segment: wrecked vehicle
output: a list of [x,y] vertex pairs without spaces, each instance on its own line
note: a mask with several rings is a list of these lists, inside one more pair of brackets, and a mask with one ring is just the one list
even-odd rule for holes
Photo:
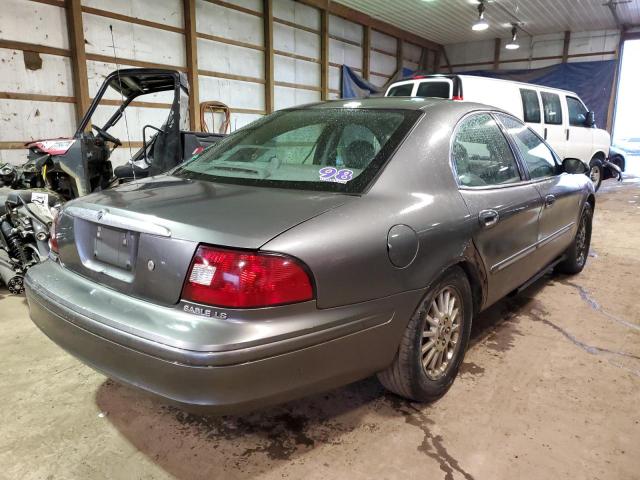
[[[48,232],[55,210],[65,201],[105,189],[123,182],[155,175],[169,170],[224,136],[223,134],[189,131],[189,86],[185,75],[174,70],[162,69],[133,68],[116,70],[106,77],[72,138],[63,138],[39,140],[28,143],[28,161],[21,166],[4,165],[0,167],[0,199],[0,279],[15,293],[22,293],[22,276],[30,266],[46,257],[48,253]],[[167,119],[160,128],[147,124],[142,129],[143,145],[126,164],[113,169],[110,158],[116,148],[123,145],[121,140],[109,132],[124,116],[125,109],[141,96],[157,94],[161,92],[174,92]],[[91,121],[99,104],[112,102],[103,100],[110,88],[119,94],[120,102],[116,110],[101,127]]]

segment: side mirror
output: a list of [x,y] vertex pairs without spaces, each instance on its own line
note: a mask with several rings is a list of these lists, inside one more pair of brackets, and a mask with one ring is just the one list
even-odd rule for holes
[[565,158],[562,163],[562,168],[564,172],[572,174],[587,174],[589,171],[589,169],[585,163],[578,159],[574,158]]
[[596,123],[595,118],[595,113],[594,111],[590,111],[586,114],[586,118],[584,124],[587,127],[591,127],[595,126]]

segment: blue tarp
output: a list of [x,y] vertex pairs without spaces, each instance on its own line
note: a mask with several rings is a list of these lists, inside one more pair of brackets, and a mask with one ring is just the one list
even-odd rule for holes
[[[385,89],[381,87],[378,87],[365,80],[362,76],[357,74],[354,70],[343,64],[341,71],[341,98],[363,98],[371,96],[379,96],[384,94]],[[404,67],[401,76],[396,75],[392,80],[395,81],[405,78],[410,77],[414,74],[413,70]]]
[[[528,70],[486,70],[459,72],[466,75],[475,75],[529,83],[572,91],[578,94],[590,110],[595,112],[597,121],[601,126],[606,123],[608,108],[613,89],[613,82],[617,66],[617,60],[580,62],[553,65],[545,68]],[[359,98],[384,94],[383,89],[368,82],[346,65],[342,65],[341,94],[342,98]],[[401,75],[396,75],[395,81],[412,76],[414,72],[405,68]]]
[[566,63],[538,69],[526,70],[488,70],[464,72],[465,75],[475,75],[529,83],[572,91],[576,93],[585,103],[589,109],[595,112],[598,124],[602,126],[606,123],[608,109],[613,89],[613,83],[617,67],[617,60],[608,60],[606,61],[597,61]]

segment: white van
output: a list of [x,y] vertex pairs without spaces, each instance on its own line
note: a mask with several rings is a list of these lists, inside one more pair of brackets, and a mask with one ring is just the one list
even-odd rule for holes
[[580,98],[573,92],[524,83],[467,75],[455,75],[438,75],[416,76],[410,79],[393,83],[387,90],[384,96],[435,97],[463,101],[472,101],[495,106],[511,113],[522,120],[548,142],[561,158],[578,158],[590,167],[590,176],[597,190],[602,180],[611,177],[618,177],[624,162],[617,168],[608,161],[611,140],[608,132],[596,127],[593,112],[589,111]]

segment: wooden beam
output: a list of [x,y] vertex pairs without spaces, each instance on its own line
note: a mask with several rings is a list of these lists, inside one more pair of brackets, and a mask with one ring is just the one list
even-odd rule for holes
[[280,81],[275,81],[274,85],[291,88],[297,89],[301,89],[321,92],[321,87],[297,83],[286,82]]
[[268,114],[274,111],[274,57],[273,34],[273,9],[272,0],[263,0],[263,16],[264,44],[265,50],[264,54],[265,82],[265,110]]
[[397,42],[396,61],[396,70],[400,75],[402,78],[402,73],[404,62],[404,43],[402,39],[401,38],[397,38]]
[[493,70],[498,70],[499,68],[500,61],[501,45],[501,39],[499,38],[495,38],[494,45],[494,53]]
[[128,16],[105,10],[84,6],[82,8],[82,12],[89,14],[126,22],[163,30],[170,31],[176,33],[184,33],[184,29],[161,23],[150,21],[135,17]]
[[274,54],[277,55],[295,59],[304,61],[312,63],[320,64],[322,62],[321,61],[315,58],[297,54],[284,51],[280,50],[275,50],[274,48]]
[[321,45],[320,49],[321,65],[321,99],[325,101],[329,99],[329,27],[328,21],[329,15],[326,10],[320,10],[320,41]]
[[336,35],[330,34],[329,37],[330,38],[338,41],[344,43],[358,47],[362,47],[362,43],[352,40]]
[[363,76],[368,82],[370,78],[370,65],[371,43],[371,28],[368,26],[364,26],[363,30],[362,53],[363,63]]
[[76,97],[68,96],[50,95],[44,94],[40,94],[17,92],[6,92],[2,91],[4,92],[0,92],[0,99],[20,100],[31,101],[59,102],[64,103],[76,103]]
[[433,73],[438,73],[440,69],[441,59],[441,52],[439,49],[434,52],[434,68]]
[[227,73],[200,69],[198,72],[201,75],[232,80],[242,81],[261,84],[265,84],[265,80],[261,78],[247,76],[241,75],[229,74]]
[[[81,0],[66,0],[66,13],[70,50],[70,54],[73,77],[74,91],[76,99],[76,116],[79,122],[89,108],[90,102],[87,67],[87,58],[86,54],[81,5]],[[86,126],[90,130],[90,123]]]
[[442,54],[446,63],[449,73],[453,73],[453,67],[450,62],[448,58],[448,56],[446,50],[444,46],[440,46],[440,51]]
[[[157,63],[118,57],[117,59],[117,63],[120,67],[125,66],[130,66],[146,68],[171,69],[183,72],[187,71],[186,67],[181,66]],[[108,63],[116,63],[116,58],[109,55],[86,53],[86,60]]]
[[222,0],[204,0],[210,3],[230,9],[251,15],[261,17],[262,15],[260,12],[232,3]]
[[288,21],[280,18],[274,17],[273,19],[274,23],[278,23],[293,28],[298,29],[319,35],[320,34],[320,30],[309,27],[293,22]]
[[39,53],[55,55],[69,57],[71,54],[70,50],[52,47],[47,46],[43,45],[0,39],[0,48],[12,49],[16,50],[37,52]]
[[195,0],[183,0],[184,16],[184,25],[187,73],[189,84],[189,110],[190,128],[194,131],[201,131],[199,105],[200,105],[199,94],[198,60],[197,47],[196,18],[196,9]]
[[255,50],[264,51],[264,47],[263,46],[235,40],[230,39],[213,35],[198,32],[196,37],[212,41],[241,47]]
[[562,63],[567,63],[567,61],[569,57],[569,52],[571,33],[570,31],[565,31],[564,34],[563,55],[562,53]]

